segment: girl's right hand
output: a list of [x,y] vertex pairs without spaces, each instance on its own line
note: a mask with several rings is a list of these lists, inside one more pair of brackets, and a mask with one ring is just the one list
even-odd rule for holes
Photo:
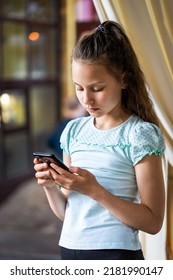
[[33,161],[34,165],[34,170],[36,171],[35,176],[37,179],[38,186],[39,185],[45,187],[46,187],[50,188],[55,186],[55,182],[52,180],[50,171],[49,167],[47,163],[40,162],[40,160],[36,158],[35,157]]

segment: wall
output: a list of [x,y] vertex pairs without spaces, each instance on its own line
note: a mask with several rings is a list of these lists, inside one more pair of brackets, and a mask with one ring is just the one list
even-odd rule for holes
[[170,164],[168,167],[169,171],[168,184],[167,204],[167,238],[166,247],[167,259],[169,259],[173,260],[173,168]]

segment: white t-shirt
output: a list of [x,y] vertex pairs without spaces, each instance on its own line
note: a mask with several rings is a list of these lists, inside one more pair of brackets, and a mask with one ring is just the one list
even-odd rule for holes
[[[163,136],[158,127],[151,123],[145,122],[133,114],[124,123],[109,130],[100,130],[95,127],[93,117],[84,117],[73,120],[68,123],[61,136],[60,140],[62,149],[70,155],[72,161],[71,165],[86,169],[96,176],[97,181],[107,190],[120,198],[136,203],[140,203],[136,181],[134,167],[145,155],[150,154],[163,155],[165,148],[165,144]],[[94,200],[87,196],[71,190],[67,203],[65,217],[59,244],[63,247],[71,249],[84,249],[88,250],[97,249],[119,249],[138,250],[142,248],[138,237],[138,230],[134,229],[123,223],[114,216],[106,209]]]

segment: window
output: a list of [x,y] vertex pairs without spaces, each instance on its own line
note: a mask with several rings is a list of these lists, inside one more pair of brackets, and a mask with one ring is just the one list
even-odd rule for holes
[[61,1],[51,0],[0,0],[0,98],[0,187],[6,181],[25,176],[33,172],[32,155],[32,151],[47,151],[46,141],[47,137],[58,121],[59,115],[60,94],[59,77],[61,63],[60,62],[61,53],[60,55],[61,34],[60,25]]

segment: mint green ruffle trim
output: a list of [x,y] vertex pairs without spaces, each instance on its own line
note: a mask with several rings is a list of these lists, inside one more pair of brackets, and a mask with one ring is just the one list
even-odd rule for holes
[[164,151],[160,149],[155,149],[154,148],[150,149],[150,150],[145,152],[137,158],[133,164],[134,167],[138,162],[139,162],[147,155],[151,156],[153,154],[157,155],[155,156],[160,156],[160,157],[164,155]]
[[148,153],[150,155],[154,154],[158,156],[163,156],[164,155],[164,151],[160,149],[156,149],[152,148]]
[[[131,147],[131,143],[124,144],[120,143],[114,144],[115,145],[111,144],[102,144],[94,143],[96,144],[91,143],[81,142],[79,143],[82,144],[95,147],[95,146],[104,147],[117,147],[117,146],[121,148],[123,151],[126,148]],[[150,155],[154,154],[158,156],[162,156],[164,155],[164,151],[160,149],[151,148],[150,150],[146,152],[146,154],[144,153],[145,156],[147,154]],[[75,139],[76,142],[79,142],[77,141],[79,140]]]
[[[131,143],[124,144],[120,143],[114,144],[115,145],[111,144],[102,144],[94,143],[96,144],[83,142],[77,140],[76,138],[75,140],[76,142],[80,142],[80,144],[83,144],[88,146],[97,147],[118,147],[122,149],[123,151],[126,147],[127,148],[131,147]],[[138,159],[137,158],[137,162],[141,160],[143,157],[147,155],[147,154],[151,156],[153,154],[157,155],[158,156],[163,156],[164,154],[164,150],[152,148],[151,148],[147,151],[146,151],[140,155]],[[67,152],[65,148],[61,143],[61,148],[66,152]]]
[[[125,144],[120,143],[114,144],[102,144],[94,143],[96,144],[90,143],[80,142],[80,144],[82,144],[95,147],[95,146],[99,147],[97,146],[102,147],[117,147],[117,146],[121,148],[121,149],[125,149],[126,147],[130,147],[131,145],[131,143]],[[77,141],[79,140],[75,139],[76,142],[79,142]]]

